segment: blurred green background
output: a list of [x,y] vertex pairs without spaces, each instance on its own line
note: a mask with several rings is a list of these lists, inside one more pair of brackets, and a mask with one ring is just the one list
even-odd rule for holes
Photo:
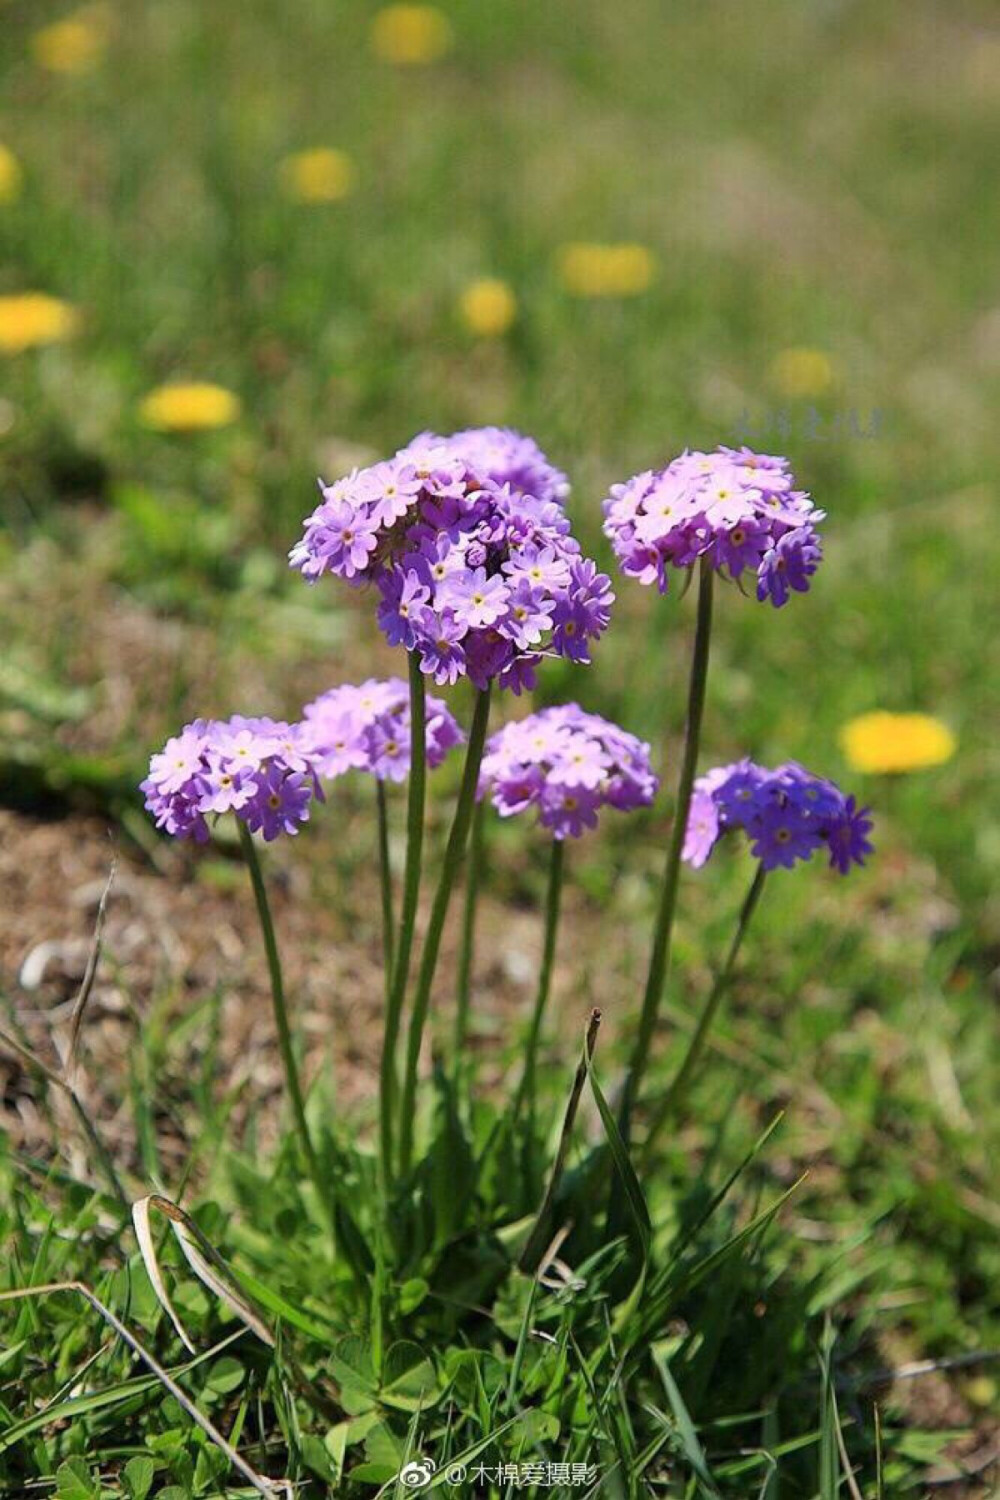
[[[610,565],[598,505],[609,483],[691,447],[735,441],[789,454],[800,481],[829,513],[827,560],[810,594],[777,613],[728,590],[720,604],[703,759],[798,757],[874,804],[880,857],[844,886],[817,868],[774,883],[729,1028],[729,1062],[764,1103],[793,1099],[788,1154],[815,1169],[806,1212],[877,1246],[890,1316],[910,1352],[954,1352],[1000,1334],[995,1073],[1000,837],[996,822],[999,517],[996,512],[1000,201],[994,191],[1000,78],[998,9],[986,0],[727,0],[491,0],[444,0],[436,13],[389,18],[363,2],[146,0],[72,8],[7,0],[0,4],[0,299],[38,292],[68,303],[73,336],[25,347],[25,306],[0,300],[0,792],[20,809],[88,803],[138,823],[128,794],[147,753],[185,716],[238,710],[289,714],[324,685],[393,664],[375,639],[365,601],[332,585],[309,591],[282,563],[315,496],[314,479],[395,449],[420,429],[507,422],[531,433],[572,478],[576,531]],[[675,751],[681,720],[692,606],[621,583],[617,623],[590,670],[554,668],[541,687],[546,699],[571,694]],[[639,968],[656,850],[636,856],[613,830],[573,854],[583,898],[631,937],[589,958],[589,985],[609,991]],[[959,749],[947,766],[907,778],[862,778],[843,761],[842,723],[871,708],[925,710],[951,726]],[[673,1019],[694,1005],[746,879],[739,859],[718,857],[686,896]],[[239,398],[239,418],[212,431],[157,431],[143,402],[163,382],[213,382]],[[535,854],[505,829],[497,891],[539,893]],[[485,277],[504,282],[492,329],[470,317],[469,288]],[[632,246],[575,260],[567,245]],[[303,165],[294,154],[319,148],[344,154]],[[661,838],[665,807],[646,830]]]

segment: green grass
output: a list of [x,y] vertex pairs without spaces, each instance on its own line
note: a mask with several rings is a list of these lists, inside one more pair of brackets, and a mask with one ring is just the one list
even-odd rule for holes
[[[666,1494],[833,1495],[833,1390],[869,1496],[876,1491],[871,1371],[1000,1345],[995,1175],[1000,1122],[991,1075],[1000,839],[985,814],[996,778],[996,406],[1000,353],[993,274],[1000,210],[989,193],[998,64],[989,6],[772,2],[759,6],[451,1],[455,50],[430,70],[392,71],[369,55],[370,5],[138,3],[112,7],[108,62],[87,78],[46,76],[30,59],[30,31],[59,11],[7,1],[0,43],[0,135],[26,170],[21,199],[0,209],[0,294],[39,288],[78,304],[86,322],[75,343],[0,363],[0,629],[10,648],[0,681],[0,791],[19,806],[109,808],[142,838],[129,792],[148,749],[195,712],[294,711],[325,684],[387,665],[362,606],[333,587],[308,592],[280,563],[314,497],[313,476],[359,449],[386,453],[420,429],[506,421],[530,431],[574,479],[574,526],[603,557],[598,504],[610,482],[691,446],[734,440],[748,416],[763,448],[785,451],[829,518],[827,559],[810,595],[777,614],[726,591],[720,600],[702,760],[795,757],[856,787],[876,808],[879,859],[843,886],[814,869],[771,882],[684,1130],[645,1183],[661,1275],[676,1274],[682,1232],[781,1106],[786,1119],[698,1240],[706,1255],[810,1169],[775,1226],[685,1295],[635,1379],[622,1375],[603,1316],[604,1265],[576,1305],[549,1294],[538,1312],[558,1351],[532,1342],[512,1383],[524,1288],[506,1289],[468,1359],[448,1348],[454,1328],[394,1282],[385,1306],[451,1391],[424,1426],[362,1370],[352,1446],[293,1373],[344,1384],[327,1348],[370,1319],[319,1253],[320,1221],[288,1150],[274,1163],[231,1141],[219,1102],[189,1077],[172,1104],[196,1148],[191,1165],[201,1227],[255,1286],[297,1308],[273,1359],[248,1335],[179,1378],[256,1466],[329,1478],[339,1463],[395,1464],[431,1431],[440,1461],[476,1443],[526,1403],[582,1438],[599,1409],[600,1463],[634,1471],[659,1439],[674,1459]],[[0,1484],[86,1495],[63,1465],[83,1455],[111,1492],[140,1453],[183,1495],[228,1483],[198,1432],[75,1295],[0,1308]],[[4,1286],[83,1280],[174,1370],[183,1358],[113,1210],[56,1166],[6,1156],[0,1169]],[[606,1083],[630,1036],[668,808],[658,807],[635,837],[611,830],[571,851],[564,983],[606,1007]],[[654,601],[622,584],[617,625],[590,671],[554,667],[541,684],[545,700],[573,696],[666,746],[668,785],[678,750],[693,601]],[[748,874],[734,855],[686,881],[658,1064],[664,1082],[726,941]],[[893,784],[851,777],[837,746],[842,721],[870,707],[927,709],[953,725],[960,751],[943,769]],[[373,943],[369,808],[347,791],[297,850],[313,902]],[[642,241],[660,262],[651,291],[624,302],[578,302],[559,285],[556,252],[575,239]],[[171,376],[214,379],[239,391],[245,416],[232,431],[190,440],[145,433],[135,409],[148,388]],[[180,1029],[190,998],[162,996],[147,1084],[134,1090],[134,1131],[146,1153],[121,1168],[138,1194],[151,1176],[158,1076],[183,1077],[189,1033],[210,1049],[212,1000]],[[342,146],[357,161],[357,194],[331,207],[290,206],[276,191],[280,157],[312,143]],[[883,1412],[884,1493],[917,1493],[943,1418],[892,1397]],[[543,853],[518,829],[491,830],[489,899],[505,911],[543,903]],[[454,314],[459,290],[483,273],[508,279],[521,304],[514,330],[496,344],[473,341]],[[824,349],[837,370],[834,388],[816,401],[787,398],[771,373],[775,355],[793,345]],[[232,1322],[185,1276],[176,1299],[201,1351],[229,1335]],[[998,1386],[988,1365],[951,1378],[966,1427],[985,1420]],[[554,1116],[562,1104],[576,1041],[569,1021],[542,1080]],[[409,1281],[459,1280],[431,1229]],[[779,1455],[779,1489],[743,1457],[762,1445]],[[520,1424],[498,1441],[505,1454],[551,1437]],[[830,437],[809,437],[814,405]],[[129,683],[125,711],[106,684]],[[487,1118],[461,1126],[480,1144]]]

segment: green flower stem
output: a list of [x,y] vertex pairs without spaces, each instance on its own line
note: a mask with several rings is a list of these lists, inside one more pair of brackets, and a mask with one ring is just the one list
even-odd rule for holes
[[392,881],[389,848],[388,816],[385,783],[381,778],[376,778],[379,865],[381,892],[383,953],[386,995],[387,1002],[391,994],[394,946],[394,919]]
[[396,1053],[409,974],[420,886],[426,791],[426,718],[424,678],[417,653],[409,652],[411,767],[409,781],[407,819],[407,839],[399,936],[395,949],[391,988],[387,1001],[380,1074],[380,1165],[384,1184],[391,1182],[394,1145],[394,1110],[397,1086]]
[[485,800],[479,800],[474,810],[470,837],[462,925],[462,936],[457,984],[455,1026],[453,1044],[453,1053],[457,1064],[461,1063],[467,1038],[471,1001],[472,974],[475,946],[475,930],[479,885],[483,860],[484,829],[486,805]]
[[490,709],[490,691],[488,687],[477,694],[462,780],[436,892],[424,941],[409,1031],[400,1120],[400,1167],[404,1174],[411,1165],[417,1077],[421,1045],[439,953],[441,940],[454,882],[466,848],[476,795]]
[[546,904],[543,952],[535,1004],[526,1046],[524,1070],[513,1107],[513,1118],[517,1118],[523,1105],[527,1103],[529,1115],[534,1115],[537,1054],[543,1018],[549,997],[561,906],[565,844],[563,840],[552,839]]
[[269,970],[274,1014],[280,1051],[295,1124],[309,1174],[324,1207],[329,1211],[329,1196],[321,1175],[319,1164],[308,1129],[303,1095],[299,1078],[285,997],[282,970],[272,917],[261,867],[251,833],[243,821],[236,819],[243,854],[250,874]]
[[668,1121],[677,1117],[686,1097],[690,1082],[705,1049],[709,1034],[730,981],[745,935],[762,894],[766,874],[763,864],[759,864],[741,907],[735,932],[722,967],[716,977],[679,1069],[660,1104],[648,1134],[644,1149],[647,1153],[659,1132]]
[[620,1128],[625,1143],[629,1142],[632,1113],[639,1096],[643,1076],[647,1066],[659,1008],[669,968],[681,855],[685,838],[698,754],[707,680],[712,613],[713,571],[707,558],[702,560],[699,584],[696,631],[689,683],[685,739],[673,820],[638,1032],[620,1106]]

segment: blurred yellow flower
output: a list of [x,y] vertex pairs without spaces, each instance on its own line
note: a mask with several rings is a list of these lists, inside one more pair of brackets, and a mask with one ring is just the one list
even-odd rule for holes
[[494,278],[483,278],[470,283],[464,290],[459,299],[458,307],[461,318],[468,330],[477,336],[487,338],[499,337],[506,333],[514,322],[517,312],[517,301],[514,293],[506,282]]
[[832,361],[822,350],[805,347],[790,347],[778,353],[772,362],[770,372],[773,383],[781,394],[790,398],[814,398],[826,394],[835,382],[835,371]]
[[566,289],[574,295],[582,297],[620,297],[640,294],[648,289],[656,270],[656,261],[652,252],[644,246],[633,243],[605,244],[575,242],[563,246],[558,255],[558,270]]
[[13,202],[19,194],[22,176],[21,167],[16,157],[7,147],[0,143],[0,204]]
[[287,196],[300,202],[319,203],[340,201],[351,193],[355,182],[355,169],[351,158],[344,152],[335,148],[319,147],[292,153],[282,161],[279,168],[280,181]]
[[846,758],[854,770],[875,773],[905,773],[939,765],[949,760],[955,752],[956,740],[951,730],[940,720],[925,714],[876,711],[856,717],[841,728],[840,741]]
[[50,72],[67,75],[84,74],[97,68],[103,60],[107,39],[105,10],[98,5],[80,10],[72,16],[49,25],[35,32],[31,40],[32,51],[36,62]]
[[140,418],[146,426],[161,431],[193,431],[219,428],[235,422],[240,414],[240,401],[234,393],[218,385],[203,383],[169,384],[156,388],[145,397],[139,408]]
[[371,40],[374,52],[382,61],[401,66],[423,65],[436,61],[450,49],[453,38],[452,28],[447,17],[437,7],[421,4],[401,3],[387,6],[377,13],[372,24]]
[[78,311],[68,303],[43,293],[29,293],[0,297],[0,353],[17,354],[32,348],[69,339],[77,332],[80,320]]

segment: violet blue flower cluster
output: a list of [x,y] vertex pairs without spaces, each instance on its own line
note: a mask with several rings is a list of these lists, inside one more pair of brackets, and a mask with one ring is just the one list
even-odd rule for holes
[[[318,773],[325,778],[334,778],[352,769],[366,770],[380,780],[404,781],[410,770],[410,706],[407,682],[397,678],[382,681],[370,679],[360,685],[341,685],[319,696],[304,708],[303,736],[315,758]],[[426,697],[425,720],[427,766],[434,769],[442,762],[448,752],[465,738],[454,717],[440,698]]]
[[596,826],[599,811],[604,805],[627,811],[653,802],[659,782],[651,770],[649,746],[614,724],[573,704],[549,708],[508,724],[489,739],[482,765],[479,796],[489,794],[500,815],[506,817],[536,807],[542,824],[558,839],[581,836],[585,829]]
[[539,657],[552,653],[587,663],[590,643],[607,627],[613,595],[609,578],[581,553],[562,504],[569,486],[530,439],[502,429],[461,431],[448,439],[423,433],[392,457],[322,488],[323,500],[306,522],[303,537],[290,553],[290,561],[310,582],[329,572],[354,584],[372,581],[379,591],[378,622],[388,642],[418,653],[422,670],[442,685],[467,675],[479,689],[494,680],[516,692],[532,686]]
[[779,607],[787,602],[790,590],[806,592],[823,554],[817,527],[826,514],[814,506],[807,492],[797,490],[786,458],[723,447],[714,453],[685,451],[661,471],[646,471],[613,488],[604,503],[605,529],[624,572],[666,593],[670,569],[688,570],[699,558],[707,558],[713,568],[739,583],[745,571],[755,577],[757,598]]
[[869,809],[858,807],[853,796],[848,797],[831,781],[812,774],[794,760],[768,771],[747,758],[728,766],[715,768],[695,781],[682,857],[697,869],[705,864],[721,835],[734,828],[745,829],[753,855],[760,860],[765,870],[793,866],[797,860],[807,860],[821,847],[826,849],[831,867],[846,875],[854,864],[862,865],[873,849],[868,837],[873,827]]
[[232,812],[254,832],[261,832],[268,842],[283,832],[295,834],[300,823],[308,820],[312,796],[322,796],[317,776],[317,763],[305,740],[302,725],[258,717],[235,716],[225,721],[195,720],[167,742],[162,751],[152,756],[149,775],[141,784],[146,806],[159,826],[172,836],[204,842],[209,838],[208,815]]

